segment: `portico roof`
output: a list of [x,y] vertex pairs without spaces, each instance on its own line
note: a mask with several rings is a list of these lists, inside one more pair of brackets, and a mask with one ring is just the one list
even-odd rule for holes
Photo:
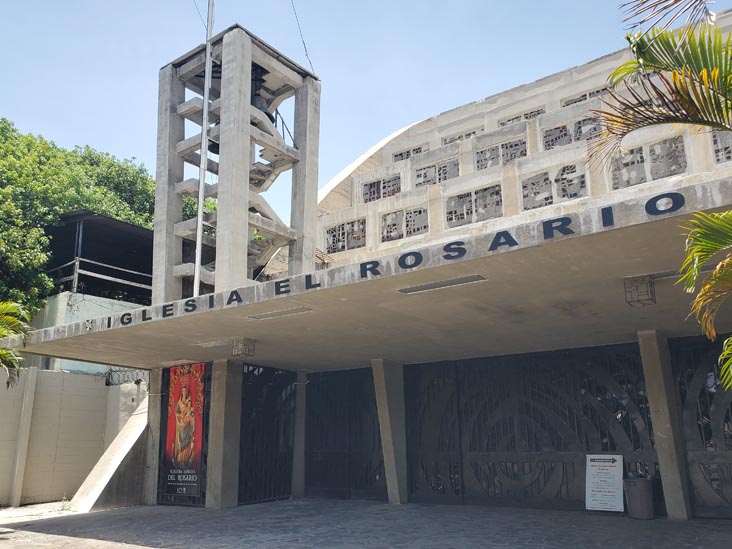
[[[682,187],[680,182],[669,181],[667,192],[635,190],[630,194],[602,196],[589,202],[591,207],[572,213],[549,217],[536,210],[528,221],[513,226],[508,219],[500,229],[465,238],[455,237],[362,264],[344,266],[257,285],[141,309],[135,311],[31,332],[24,350],[29,353],[137,368],[157,368],[181,362],[232,358],[232,340],[240,337],[256,340],[256,355],[245,360],[250,363],[294,370],[333,370],[366,367],[374,357],[409,363],[520,353],[634,341],[639,330],[659,329],[669,336],[699,335],[699,326],[687,318],[690,299],[674,281],[672,274],[681,263],[684,239],[680,225],[692,211],[718,209],[732,202],[732,179],[721,179]],[[656,305],[630,307],[625,300],[625,277],[654,274]],[[730,329],[730,319],[723,317],[720,329]],[[562,234],[561,227],[570,228],[573,234]]]

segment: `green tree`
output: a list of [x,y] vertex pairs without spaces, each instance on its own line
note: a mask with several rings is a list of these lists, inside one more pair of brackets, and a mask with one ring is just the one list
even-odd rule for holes
[[[20,304],[11,302],[0,302],[0,339],[7,337],[18,335],[24,335],[28,327],[27,323],[29,320],[28,314]],[[15,350],[0,348],[0,367],[4,370],[7,375],[6,387],[11,387],[17,383],[22,365],[23,359]]]
[[[642,128],[670,124],[702,129],[732,130],[732,38],[713,26],[714,16],[709,12],[706,0],[632,0],[622,5],[627,20],[633,21],[635,28],[650,25],[650,30],[638,32],[627,37],[635,58],[620,66],[610,76],[610,98],[596,114],[603,128],[601,135],[592,146],[590,157],[606,159],[619,151],[626,136]],[[679,282],[687,292],[696,294],[691,306],[691,312],[701,324],[702,332],[711,340],[716,339],[715,319],[720,307],[732,292],[732,211],[718,213],[696,213],[684,228],[686,232],[685,257],[679,272]],[[725,339],[720,357],[721,381],[726,389],[732,389],[732,337]],[[677,31],[667,30],[670,25],[680,20],[686,15],[685,27]],[[717,262],[710,274],[703,276],[709,265]]]
[[129,160],[119,160],[112,156],[87,147],[66,150],[41,137],[19,132],[9,120],[0,118],[0,300],[8,300],[20,303],[33,315],[53,289],[53,283],[44,271],[49,258],[49,239],[44,229],[59,223],[61,214],[80,209],[86,209],[145,227],[152,228],[154,204],[154,182],[144,167]]

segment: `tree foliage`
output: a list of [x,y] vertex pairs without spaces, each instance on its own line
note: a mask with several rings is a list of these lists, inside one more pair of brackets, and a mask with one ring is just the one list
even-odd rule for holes
[[40,136],[21,133],[8,119],[0,118],[0,301],[13,301],[21,304],[33,315],[53,289],[52,281],[44,272],[49,257],[49,239],[43,228],[59,224],[61,214],[82,209],[86,209],[145,227],[152,228],[154,205],[154,182],[145,168],[131,160],[121,160],[88,147],[78,147],[73,150],[64,149]]
[[[17,335],[24,335],[28,328],[27,322],[29,321],[28,313],[22,306],[16,303],[0,301],[0,339]],[[10,387],[16,384],[18,380],[23,361],[22,355],[11,349],[0,348],[0,370],[4,370],[7,376],[6,387]]]

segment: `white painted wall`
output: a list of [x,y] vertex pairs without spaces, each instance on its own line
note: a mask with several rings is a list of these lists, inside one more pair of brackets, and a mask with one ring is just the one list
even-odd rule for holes
[[[71,499],[83,481],[144,396],[147,391],[145,384],[106,387],[104,377],[50,370],[38,372],[21,500],[21,504],[57,501],[64,497]],[[5,374],[1,373],[0,379],[0,417],[4,418],[0,424],[0,505],[9,505],[14,466],[18,447],[17,442],[25,375],[14,389],[4,390]]]

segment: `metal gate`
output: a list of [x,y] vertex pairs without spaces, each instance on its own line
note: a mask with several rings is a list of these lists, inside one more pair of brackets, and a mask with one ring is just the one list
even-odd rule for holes
[[721,351],[721,343],[712,344],[703,338],[684,338],[670,341],[670,345],[683,409],[683,422],[689,478],[695,515],[702,517],[719,517],[732,518],[732,391],[725,391],[720,384],[717,360]]
[[290,498],[291,492],[296,373],[257,366],[243,365],[239,483],[238,504],[253,503]]
[[[406,366],[405,375],[410,501],[425,502],[512,505],[573,509],[584,509],[585,469],[586,453],[623,454],[626,469],[648,469],[657,476],[658,470],[638,345],[628,345]],[[662,502],[660,492],[655,499]]]
[[386,486],[378,419],[372,373],[370,369],[309,374],[307,389],[306,466],[306,493],[310,496],[386,500]]

